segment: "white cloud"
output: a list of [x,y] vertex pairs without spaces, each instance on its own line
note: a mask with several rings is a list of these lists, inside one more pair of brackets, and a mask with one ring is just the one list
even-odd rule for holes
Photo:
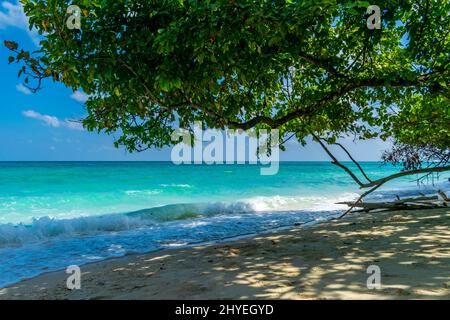
[[23,111],[22,114],[26,117],[38,120],[43,122],[47,125],[55,128],[64,127],[73,130],[77,130],[82,131],[84,130],[82,124],[78,122],[72,120],[64,119],[66,120],[61,120],[54,116],[53,116],[42,114],[33,110],[26,110],[28,111]]
[[7,1],[3,1],[0,5],[0,29],[5,29],[9,27],[15,27],[20,29],[26,31],[35,44],[39,46],[39,35],[36,29],[29,30],[28,18],[24,13],[22,4],[18,2],[15,3]]
[[75,91],[70,97],[75,100],[81,103],[83,103],[87,101],[88,97],[89,96],[84,93],[79,91]]
[[66,120],[65,119],[64,125],[68,128],[73,129],[71,130],[76,130],[83,131],[84,129],[82,125],[82,123],[76,121]]
[[26,95],[30,95],[32,93],[31,90],[26,87],[22,84],[18,84],[17,86],[16,84],[16,89],[17,91],[22,93]]
[[15,26],[19,28],[23,29],[28,27],[28,20],[25,14],[24,15],[22,4],[18,3],[14,4],[7,1],[2,1],[1,5],[6,11],[0,12],[0,28],[5,28],[11,26]]
[[60,121],[57,117],[46,115],[41,114],[38,112],[32,110],[28,110],[21,113],[26,117],[36,119],[42,121],[48,125],[54,127],[59,127],[61,126],[61,122]]

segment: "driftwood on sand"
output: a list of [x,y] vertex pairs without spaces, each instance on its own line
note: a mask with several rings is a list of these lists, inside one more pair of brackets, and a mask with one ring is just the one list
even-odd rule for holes
[[358,208],[360,209],[353,212],[368,212],[376,210],[379,211],[412,210],[435,209],[440,208],[445,208],[450,206],[450,200],[446,194],[442,191],[438,191],[439,196],[443,199],[441,199],[437,196],[425,196],[410,198],[401,199],[397,196],[397,200],[390,202],[365,202],[361,201],[355,202],[340,202],[337,204],[343,204],[347,205],[352,208]]

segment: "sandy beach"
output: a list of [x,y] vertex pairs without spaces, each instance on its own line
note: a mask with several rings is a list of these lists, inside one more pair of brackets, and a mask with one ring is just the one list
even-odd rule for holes
[[[81,290],[66,290],[67,275],[64,271],[49,273],[0,289],[0,299],[450,299],[450,208],[441,210],[380,213],[357,215],[340,220],[312,226],[292,229],[219,244],[161,251],[143,255],[132,255],[82,266]],[[378,265],[381,270],[381,289],[368,289],[366,283],[368,277],[367,270],[368,265]]]

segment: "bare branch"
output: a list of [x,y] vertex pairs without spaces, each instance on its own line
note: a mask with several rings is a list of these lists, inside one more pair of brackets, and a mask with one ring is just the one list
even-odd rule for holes
[[402,177],[412,175],[427,173],[437,173],[441,172],[450,171],[450,166],[445,166],[443,167],[432,167],[421,169],[405,171],[395,174],[391,175],[387,177],[376,180],[368,184],[364,184],[363,188],[367,188],[370,187],[377,185],[384,184],[392,180]]
[[357,206],[361,203],[364,198],[378,189],[385,184],[393,180],[406,176],[420,174],[426,174],[437,173],[441,172],[450,171],[450,166],[438,166],[442,163],[440,163],[436,166],[412,170],[405,171],[390,175],[389,176],[372,181],[368,178],[364,171],[357,161],[353,158],[346,148],[341,145],[337,143],[336,144],[342,148],[354,163],[358,166],[359,170],[363,173],[366,179],[370,181],[369,183],[362,183],[360,179],[346,166],[341,163],[326,146],[320,137],[319,137],[313,133],[311,134],[314,138],[321,146],[324,150],[331,158],[333,164],[338,166],[348,173],[351,178],[359,185],[361,189],[365,189],[370,188],[370,189],[363,193],[353,205],[344,213],[337,219],[339,219],[343,217],[349,213]]
[[355,182],[362,188],[364,188],[365,184],[361,182],[361,180],[347,167],[338,161],[337,159],[325,145],[322,141],[323,140],[314,134],[311,134],[314,138],[321,146],[330,157],[332,159],[332,163],[338,166],[348,173]]
[[357,205],[361,203],[364,198],[368,195],[372,193],[382,186],[382,184],[376,186],[362,194],[354,204],[345,212],[340,216],[337,218],[339,219],[343,218],[345,216],[353,210]]
[[372,181],[367,175],[359,163],[354,159],[350,153],[343,145],[339,143],[335,143],[335,145],[336,145],[342,148],[342,149],[348,156],[352,161],[359,169],[360,171],[366,179],[370,182],[372,182]]

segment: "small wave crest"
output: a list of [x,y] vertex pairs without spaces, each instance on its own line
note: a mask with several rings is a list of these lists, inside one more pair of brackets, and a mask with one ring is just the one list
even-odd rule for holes
[[53,238],[90,235],[106,232],[116,232],[138,228],[149,224],[150,222],[145,223],[142,219],[133,218],[126,215],[115,214],[113,215],[94,216],[66,219],[58,219],[47,217],[42,217],[34,220],[29,224],[14,224],[10,223],[4,224],[0,224],[0,247],[21,245],[25,243],[45,241]]
[[124,192],[126,193],[124,194],[131,195],[156,195],[161,193],[161,190],[128,190]]
[[161,184],[158,186],[162,187],[166,187],[167,189],[167,187],[178,188],[192,188],[192,185],[186,184]]

